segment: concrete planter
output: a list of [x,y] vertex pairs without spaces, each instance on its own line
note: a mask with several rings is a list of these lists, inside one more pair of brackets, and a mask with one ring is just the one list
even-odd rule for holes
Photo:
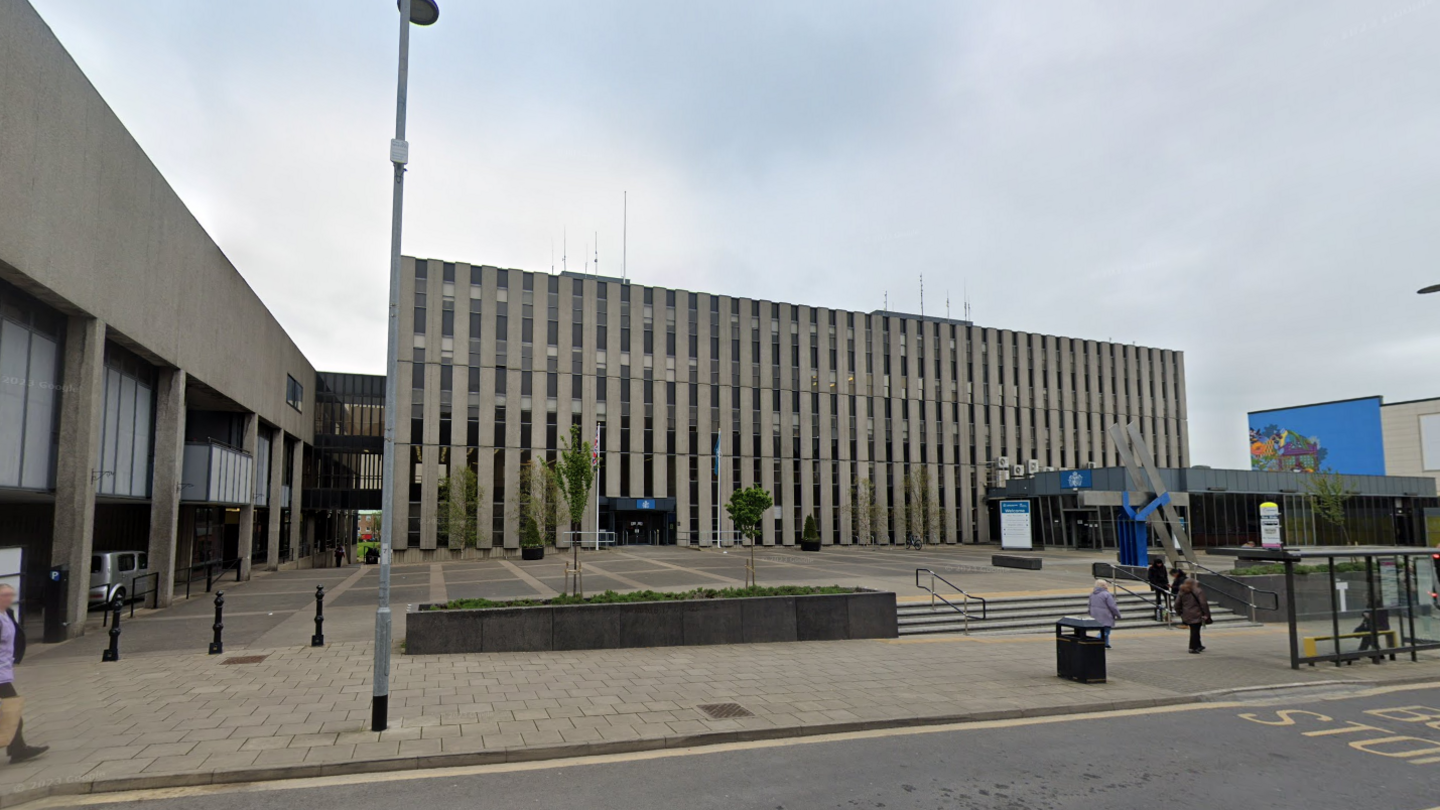
[[521,547],[521,556],[522,560],[540,560],[544,558],[545,550],[545,546],[535,546],[531,547]]
[[822,544],[818,541],[814,542],[802,542],[800,544],[800,548],[802,552],[820,552]]
[[898,637],[895,593],[865,591],[847,594],[687,600],[661,602],[451,610],[425,610],[409,613],[406,618],[406,654],[437,654],[599,649]]

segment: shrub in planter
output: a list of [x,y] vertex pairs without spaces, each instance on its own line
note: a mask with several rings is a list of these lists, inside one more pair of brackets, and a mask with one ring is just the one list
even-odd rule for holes
[[821,543],[817,525],[813,515],[807,515],[804,524],[801,541],[801,550],[809,552],[818,552],[821,547]]
[[523,560],[536,560],[543,559],[545,550],[542,537],[537,523],[533,517],[527,514],[522,516],[520,542]]

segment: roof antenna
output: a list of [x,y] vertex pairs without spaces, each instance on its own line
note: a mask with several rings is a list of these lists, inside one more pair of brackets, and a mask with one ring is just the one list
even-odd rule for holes
[[599,272],[598,269],[598,230],[594,235],[594,274],[598,277]]
[[972,321],[970,300],[968,294],[968,280],[966,280],[964,288],[964,319],[967,323]]
[[628,273],[628,192],[624,190],[622,200],[622,284],[627,283]]
[[554,253],[553,236],[551,242],[551,259],[552,259],[551,263],[550,274],[554,276]]
[[924,297],[923,276],[922,272],[919,277],[920,287],[920,315],[923,320],[924,317]]
[[568,266],[567,262],[568,256],[568,228],[562,229],[562,273],[568,272]]
[[950,299],[949,294],[947,289],[946,304],[946,317],[947,321],[951,319],[951,314]]
[[884,298],[883,311],[888,311],[888,289],[884,294]]

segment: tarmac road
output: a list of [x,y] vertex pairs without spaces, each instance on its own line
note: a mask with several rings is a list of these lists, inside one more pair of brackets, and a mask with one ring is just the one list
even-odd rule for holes
[[393,810],[397,807],[452,808],[583,808],[587,810],[661,810],[855,808],[950,810],[1015,810],[1204,808],[1208,810],[1262,808],[1433,810],[1440,804],[1440,683],[1354,692],[1259,693],[1251,699],[1168,709],[1004,721],[925,730],[911,729],[534,763],[515,763],[434,771],[363,775],[240,786],[219,786],[41,800],[36,808],[137,802],[155,810],[229,810],[302,807],[320,810]]

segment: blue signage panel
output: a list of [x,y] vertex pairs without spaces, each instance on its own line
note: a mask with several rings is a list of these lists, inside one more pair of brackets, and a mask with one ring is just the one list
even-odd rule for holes
[[638,499],[636,502],[636,509],[641,510],[654,510],[656,507],[656,501],[653,499]]
[[1061,473],[1061,485],[1063,489],[1088,489],[1092,487],[1093,474],[1091,470],[1085,469],[1083,470],[1074,470]]
[[1359,399],[1250,413],[1248,417],[1251,463],[1254,470],[1276,472],[1302,472],[1333,471],[1345,474],[1368,475],[1385,475],[1385,465],[1379,396]]

